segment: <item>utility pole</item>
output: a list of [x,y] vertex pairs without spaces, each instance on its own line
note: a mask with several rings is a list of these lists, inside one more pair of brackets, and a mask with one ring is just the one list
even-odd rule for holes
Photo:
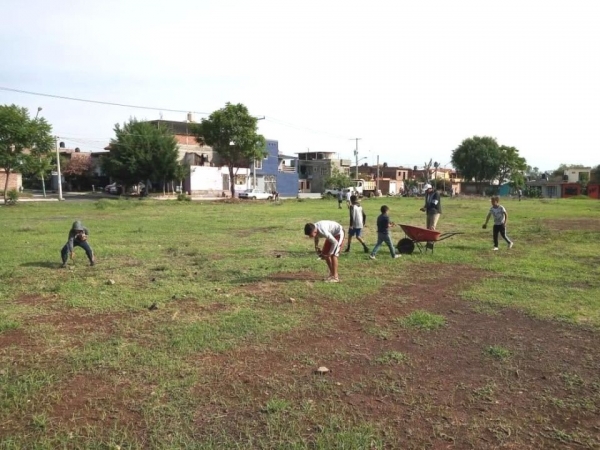
[[59,201],[63,201],[62,190],[62,186],[60,162],[59,145],[59,137],[55,135],[56,147],[57,167],[58,183],[59,197]]
[[349,140],[354,140],[355,142],[355,148],[354,152],[355,160],[355,178],[357,181],[359,176],[358,173],[358,141],[362,139],[360,138],[353,138]]
[[377,155],[376,180],[376,196],[379,191],[379,155]]

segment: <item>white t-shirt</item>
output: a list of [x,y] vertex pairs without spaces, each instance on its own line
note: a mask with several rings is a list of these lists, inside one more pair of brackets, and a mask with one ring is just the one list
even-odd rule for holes
[[360,228],[360,229],[364,228],[363,217],[363,210],[361,206],[359,205],[352,205],[350,210],[352,227],[355,228]]
[[350,189],[349,191],[348,189],[346,192],[346,201],[350,201],[351,193]]
[[494,219],[494,225],[502,225],[504,222],[504,218],[506,213],[506,209],[502,206],[498,204],[498,207],[491,207],[489,212],[491,213]]
[[337,243],[335,236],[343,235],[343,227],[338,223],[334,221],[323,220],[317,222],[314,224],[316,228],[319,237],[328,239],[333,245]]

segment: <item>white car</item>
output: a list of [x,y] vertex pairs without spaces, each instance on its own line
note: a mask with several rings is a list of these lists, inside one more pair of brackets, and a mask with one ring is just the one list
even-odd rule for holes
[[264,200],[268,200],[272,199],[272,194],[263,191],[258,189],[249,189],[239,193],[239,198],[241,199]]

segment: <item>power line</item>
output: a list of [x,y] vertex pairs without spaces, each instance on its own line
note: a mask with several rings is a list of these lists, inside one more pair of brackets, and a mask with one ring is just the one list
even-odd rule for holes
[[209,115],[210,113],[186,110],[182,110],[135,105],[87,99],[65,96],[35,92],[4,87],[0,86],[0,90],[5,91],[38,96],[74,101],[97,104],[132,108],[136,109],[140,109],[160,111],[171,112],[186,113],[190,112],[203,115]]
[[[190,112],[196,114],[205,115],[209,115],[211,113],[195,111],[153,107],[149,106],[135,105],[112,102],[79,98],[31,91],[11,88],[0,86],[0,91],[4,91],[43,97],[72,101],[112,106],[124,107],[138,109],[158,111],[184,113]],[[316,134],[321,134],[330,136],[339,139],[347,139],[339,135],[292,124],[270,116],[263,116],[256,119],[260,120],[264,119],[275,123],[281,125]]]

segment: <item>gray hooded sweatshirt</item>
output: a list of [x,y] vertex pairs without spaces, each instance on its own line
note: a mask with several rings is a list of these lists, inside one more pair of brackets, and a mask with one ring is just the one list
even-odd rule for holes
[[67,247],[69,252],[72,252],[74,247],[74,243],[77,239],[78,231],[83,231],[84,235],[89,236],[89,230],[82,225],[81,221],[77,221],[72,224],[72,226],[68,236]]

